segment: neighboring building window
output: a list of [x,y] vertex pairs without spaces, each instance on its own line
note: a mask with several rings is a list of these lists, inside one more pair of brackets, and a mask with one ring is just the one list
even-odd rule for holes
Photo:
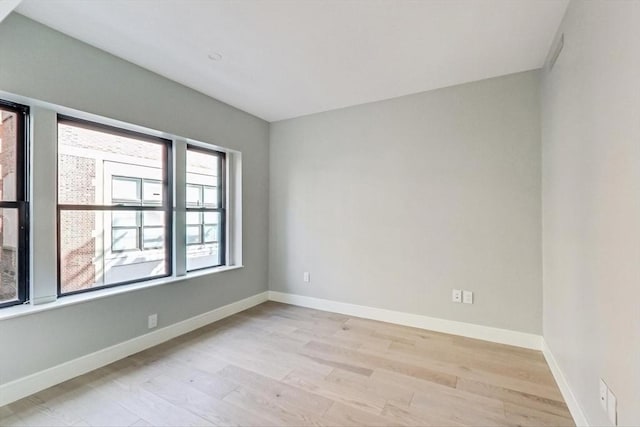
[[58,194],[59,294],[64,295],[171,275],[171,253],[172,195],[170,191],[169,171],[170,141],[146,135],[70,118],[59,116],[58,125]]
[[186,225],[187,267],[188,271],[224,265],[226,253],[226,208],[225,185],[225,153],[214,151],[188,145],[187,151],[186,204]]
[[0,307],[23,303],[28,299],[28,227],[27,214],[28,210],[27,193],[27,157],[26,122],[28,115],[28,107],[0,100]]
[[[143,212],[113,212],[111,216],[111,252],[121,252],[131,250],[147,250],[163,248],[165,239],[163,223],[163,212],[153,211]],[[162,188],[162,181],[132,177],[112,176],[112,202],[116,204],[134,204],[138,206],[161,206]]]
[[[214,244],[218,242],[218,219],[216,211],[211,212],[187,212],[187,245],[196,245],[209,243]],[[187,208],[198,208],[202,207],[215,209],[217,206],[216,196],[217,188],[209,186],[194,184],[187,184]]]

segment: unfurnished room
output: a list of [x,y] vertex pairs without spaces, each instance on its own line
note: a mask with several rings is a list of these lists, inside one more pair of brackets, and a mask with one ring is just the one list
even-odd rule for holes
[[0,426],[640,426],[640,0],[0,0]]

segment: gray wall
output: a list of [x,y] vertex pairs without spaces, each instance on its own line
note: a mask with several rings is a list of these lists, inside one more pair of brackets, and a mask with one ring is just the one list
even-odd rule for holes
[[[532,333],[541,333],[541,223],[539,73],[534,71],[273,123],[270,144],[270,290],[280,291]],[[452,288],[472,290],[476,299],[473,305],[451,303]],[[304,271],[311,272],[311,283],[303,283]]]
[[269,127],[268,123],[52,30],[14,13],[0,24],[0,90],[49,102],[241,151],[243,155],[244,269],[201,277],[0,322],[0,382],[6,382],[146,333],[146,316],[151,313],[159,313],[159,326],[163,327],[229,303],[267,290],[268,188],[268,149]]
[[544,72],[542,88],[543,194],[544,335],[591,425],[609,425],[606,415],[599,405],[598,379],[602,377],[617,396],[620,425],[640,425],[640,263],[640,2],[574,1],[570,5],[560,29],[564,34],[564,48],[554,68]]

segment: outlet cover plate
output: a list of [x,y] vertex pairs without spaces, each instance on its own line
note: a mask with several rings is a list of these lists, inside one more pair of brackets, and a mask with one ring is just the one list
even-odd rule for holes
[[462,291],[457,289],[453,289],[452,294],[452,301],[457,303],[461,303],[462,301]]
[[148,316],[148,329],[152,329],[156,327],[157,327],[158,321],[158,316],[157,314],[153,314]]
[[465,291],[467,290],[463,291],[463,303],[468,304],[473,304],[473,292],[471,291]]

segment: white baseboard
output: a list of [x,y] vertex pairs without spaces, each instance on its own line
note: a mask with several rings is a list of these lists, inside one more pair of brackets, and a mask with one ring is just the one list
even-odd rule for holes
[[273,291],[269,291],[269,300],[364,318],[392,323],[488,341],[531,349],[542,350],[542,337],[539,335],[503,329],[467,323],[390,310],[304,296]]
[[22,378],[0,385],[0,407],[50,387],[111,363],[189,332],[267,301],[269,292],[263,292],[255,295],[160,329],[67,362]]
[[571,389],[551,350],[543,338],[542,347],[542,351],[564,399],[577,426],[588,426],[590,425],[577,399]]

